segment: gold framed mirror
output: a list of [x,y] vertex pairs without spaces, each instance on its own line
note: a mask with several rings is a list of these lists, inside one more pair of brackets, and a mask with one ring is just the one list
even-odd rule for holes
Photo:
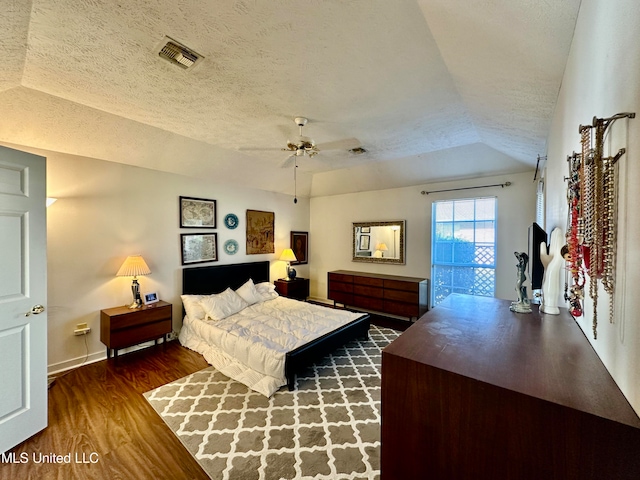
[[399,264],[405,264],[405,220],[398,221],[366,222],[353,222],[352,259],[355,262],[376,263]]

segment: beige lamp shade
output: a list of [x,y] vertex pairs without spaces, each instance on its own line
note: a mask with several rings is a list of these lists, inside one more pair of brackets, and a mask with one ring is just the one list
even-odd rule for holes
[[135,277],[141,275],[147,275],[151,273],[150,269],[141,255],[132,255],[128,256],[118,271],[116,276],[131,276]]
[[284,249],[280,257],[280,260],[288,262],[297,261],[297,259],[292,249],[288,248],[289,249]]
[[388,251],[388,246],[387,248],[386,244],[381,242],[376,245],[374,254],[373,255],[374,258],[383,258],[383,253],[384,251]]

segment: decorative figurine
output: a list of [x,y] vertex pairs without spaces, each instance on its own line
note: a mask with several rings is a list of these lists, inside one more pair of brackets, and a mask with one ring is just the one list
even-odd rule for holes
[[514,252],[515,257],[518,259],[517,269],[516,290],[518,297],[518,301],[511,303],[510,310],[517,313],[531,313],[532,311],[524,283],[526,279],[525,273],[529,258],[527,254],[523,252]]
[[565,260],[562,255],[562,248],[564,244],[564,236],[561,228],[555,228],[551,234],[551,239],[548,252],[545,242],[540,244],[540,259],[544,267],[543,285],[541,312],[548,314],[558,315],[560,312],[558,305],[560,290],[560,271]]

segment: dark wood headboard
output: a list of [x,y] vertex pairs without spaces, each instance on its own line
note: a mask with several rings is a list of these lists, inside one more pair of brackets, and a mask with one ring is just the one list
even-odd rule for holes
[[255,284],[270,280],[270,261],[258,262],[189,268],[183,269],[183,294],[212,294],[219,293],[230,287],[235,290],[241,286],[251,278]]

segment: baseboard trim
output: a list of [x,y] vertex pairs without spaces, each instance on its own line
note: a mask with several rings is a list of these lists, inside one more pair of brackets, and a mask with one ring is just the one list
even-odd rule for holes
[[[47,370],[49,376],[66,372],[82,366],[98,362],[107,359],[106,349],[102,349],[101,351],[92,353],[87,356],[84,355],[79,357],[48,365]],[[152,340],[138,345],[118,350],[118,356],[147,348],[155,345],[155,341]],[[177,339],[177,334],[175,334],[174,338],[171,338],[167,341],[173,341]]]
[[97,362],[106,359],[106,351],[101,351],[99,352],[95,352],[87,356],[83,355],[83,356],[48,365],[48,375],[53,375],[65,372],[79,367],[85,365]]

